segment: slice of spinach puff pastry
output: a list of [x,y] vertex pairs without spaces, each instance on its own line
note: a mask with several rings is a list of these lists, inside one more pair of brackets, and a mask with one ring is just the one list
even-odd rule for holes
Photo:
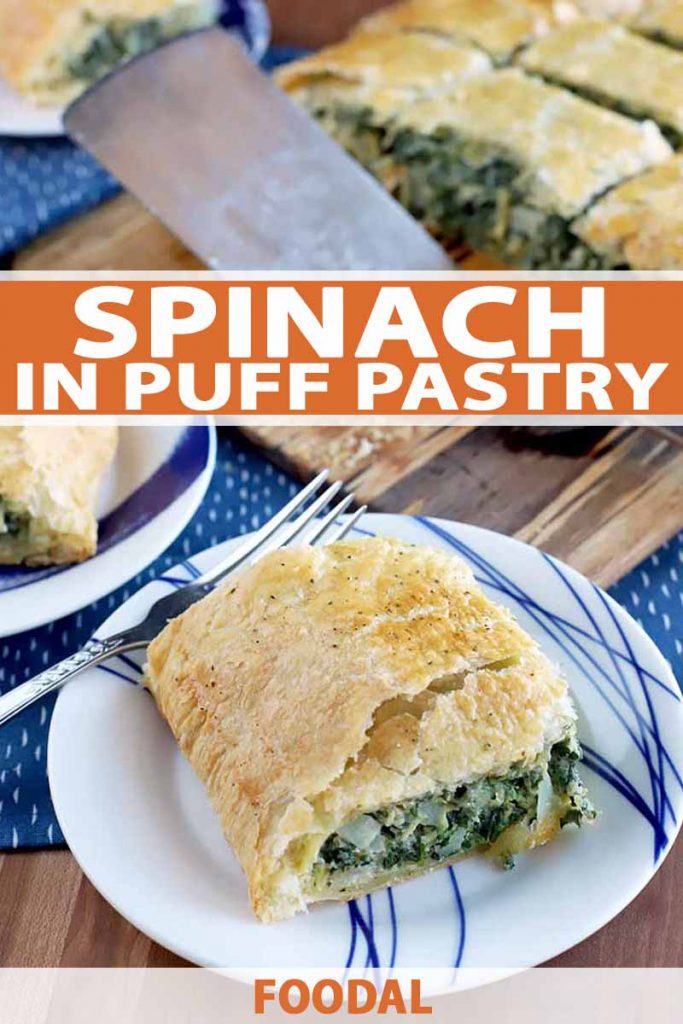
[[89,427],[30,426],[26,427],[0,427],[0,564],[25,564],[33,566],[79,562],[93,555],[97,545],[97,524],[94,514],[94,506],[102,474],[113,458],[116,449],[118,432],[116,427]]
[[0,4],[0,71],[14,88],[36,103],[43,105],[59,105],[69,101],[90,84],[120,64],[186,31],[203,27],[215,21],[219,12],[219,0],[3,0]]
[[471,78],[452,92],[415,102],[393,115],[381,137],[386,160],[391,162],[392,176],[382,173],[401,202],[436,234],[446,239],[455,239],[513,265],[554,269],[597,269],[602,259],[572,231],[572,222],[606,190],[672,155],[670,147],[654,123],[634,121],[511,68]]
[[415,31],[406,31],[401,33],[354,34],[346,40],[281,68],[277,73],[277,80],[296,102],[310,112],[326,131],[391,190],[392,184],[391,166],[383,150],[384,127],[392,116],[417,99],[438,95],[475,76],[491,70],[491,61],[481,49],[463,42]]
[[487,600],[464,561],[444,551],[377,537],[316,548],[301,547],[272,553],[172,621],[148,649],[147,684],[187,758],[207,789],[225,833],[245,871],[254,910],[264,922],[286,918],[318,901],[353,897],[446,864],[474,850],[487,850],[504,859],[550,840],[561,826],[595,816],[575,768],[580,757],[574,712],[565,681],[507,611]]

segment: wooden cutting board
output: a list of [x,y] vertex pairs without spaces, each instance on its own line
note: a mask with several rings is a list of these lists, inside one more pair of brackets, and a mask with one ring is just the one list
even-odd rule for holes
[[[202,270],[205,266],[182,243],[146,210],[144,206],[129,194],[122,194],[108,201],[93,211],[76,218],[33,243],[16,256],[12,267],[17,270],[160,270]],[[464,269],[500,269],[502,265],[495,263],[480,253],[458,259],[459,266]]]
[[483,427],[473,430],[457,427],[312,427],[290,428],[256,426],[245,431],[253,442],[267,448],[273,458],[306,479],[326,465],[374,510],[434,515],[466,521],[507,533],[544,548],[606,586],[616,581],[683,526],[683,437],[674,431],[661,433],[641,428],[589,428],[567,431]]

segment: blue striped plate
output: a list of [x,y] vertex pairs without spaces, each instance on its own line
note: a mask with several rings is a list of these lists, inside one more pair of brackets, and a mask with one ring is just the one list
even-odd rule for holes
[[76,566],[33,569],[0,566],[0,637],[20,633],[67,615],[110,593],[133,577],[158,557],[180,534],[202,501],[213,471],[216,455],[215,427],[202,416],[174,426],[122,426],[116,457],[103,482],[100,495],[98,548],[96,556]]
[[[593,826],[566,830],[551,845],[519,857],[515,869],[507,872],[479,857],[348,904],[322,905],[290,921],[264,927],[250,912],[244,878],[202,790],[146,692],[131,684],[139,679],[140,660],[123,659],[73,682],[58,699],[49,742],[49,777],[57,816],[72,851],[95,886],[133,924],[182,957],[245,978],[264,970],[271,976],[392,972],[422,977],[426,991],[442,991],[543,962],[587,937],[621,911],[649,881],[674,843],[683,815],[683,703],[670,667],[638,624],[599,588],[573,570],[524,543],[479,528],[439,520],[368,514],[361,522],[360,535],[379,533],[446,548],[465,558],[491,598],[507,605],[567,676],[578,708],[585,755],[584,775],[601,816]],[[102,635],[132,623],[154,599],[226,556],[230,543],[208,551],[156,581],[117,611],[102,629]]]

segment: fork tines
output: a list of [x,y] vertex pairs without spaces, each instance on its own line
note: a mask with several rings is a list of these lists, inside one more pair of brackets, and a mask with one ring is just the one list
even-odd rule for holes
[[367,506],[362,506],[343,522],[338,522],[339,517],[352,505],[354,498],[353,492],[345,496],[335,504],[331,504],[344,486],[339,480],[322,489],[329,476],[329,470],[325,469],[320,473],[265,524],[233,552],[225,561],[199,579],[198,584],[215,584],[237,568],[248,565],[270,552],[294,543],[322,545],[340,540],[350,531],[367,509]]

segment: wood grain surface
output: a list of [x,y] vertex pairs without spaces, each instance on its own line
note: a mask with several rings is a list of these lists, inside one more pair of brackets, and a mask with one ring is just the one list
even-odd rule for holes
[[[381,429],[355,435],[332,428],[315,436],[302,431],[252,432],[250,436],[306,477],[321,462],[332,461],[339,475],[377,510],[419,512],[456,518],[498,529],[544,547],[605,584],[611,583],[683,525],[683,454],[677,438],[642,429],[587,430],[564,436],[509,429],[410,428],[406,434],[387,434]],[[0,964],[18,966],[179,966],[181,961],[149,940],[117,914],[91,886],[67,851],[0,853]],[[199,263],[131,197],[121,196],[93,213],[73,221],[19,255],[14,265],[23,269],[198,269]],[[605,928],[552,962],[564,966],[679,966],[683,964],[683,842],[678,842],[658,873],[640,896]],[[384,4],[377,0],[270,0],[276,40],[314,47],[337,38],[361,15]]]
[[306,479],[326,466],[374,510],[438,515],[493,528],[544,548],[607,587],[683,527],[683,432],[658,432],[641,428],[590,428],[558,432],[518,428],[408,427],[252,427],[245,431],[252,440],[269,450],[274,460]]

